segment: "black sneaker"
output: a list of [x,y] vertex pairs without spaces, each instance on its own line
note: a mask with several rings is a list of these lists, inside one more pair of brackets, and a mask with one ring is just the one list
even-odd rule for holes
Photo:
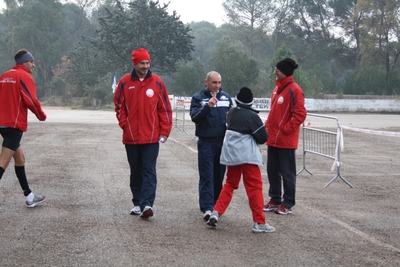
[[208,225],[215,228],[216,227],[218,222],[219,216],[218,212],[216,212],[214,211],[211,215],[208,221],[207,220],[207,225]]
[[203,216],[203,220],[208,221],[212,213],[210,210],[208,210],[204,212]]

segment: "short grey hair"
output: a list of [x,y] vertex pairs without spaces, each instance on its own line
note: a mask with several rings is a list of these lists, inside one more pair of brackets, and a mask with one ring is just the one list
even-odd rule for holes
[[209,71],[211,72],[208,72],[206,76],[206,80],[209,80],[209,77],[212,75],[217,75],[221,77],[221,76],[218,72],[214,71]]

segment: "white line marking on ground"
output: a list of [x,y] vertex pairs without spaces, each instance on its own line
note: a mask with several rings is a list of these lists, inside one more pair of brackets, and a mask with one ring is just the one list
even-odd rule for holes
[[317,213],[321,216],[343,227],[347,229],[351,232],[359,236],[369,242],[375,245],[382,247],[384,247],[392,251],[394,251],[400,253],[400,249],[393,246],[389,244],[384,243],[369,235],[359,230],[340,220],[335,218],[330,217],[315,209],[309,207],[303,206],[304,208],[312,210],[312,212]]
[[172,140],[174,142],[183,146],[187,148],[191,151],[197,154],[198,153],[197,149],[194,149],[191,147],[181,143],[181,142],[178,141],[173,138],[169,137],[168,140]]

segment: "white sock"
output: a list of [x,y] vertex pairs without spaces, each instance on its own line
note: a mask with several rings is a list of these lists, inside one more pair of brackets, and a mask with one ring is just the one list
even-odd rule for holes
[[26,197],[26,201],[31,202],[32,202],[34,198],[34,194],[32,192],[27,196]]

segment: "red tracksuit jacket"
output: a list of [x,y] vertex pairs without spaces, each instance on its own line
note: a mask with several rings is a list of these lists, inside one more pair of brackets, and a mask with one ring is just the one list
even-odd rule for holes
[[125,144],[143,144],[158,143],[160,135],[169,136],[172,128],[172,110],[166,86],[160,77],[150,71],[148,73],[144,80],[140,81],[136,74],[135,69],[133,72],[122,77],[115,92],[114,99],[116,115],[120,126],[123,130],[123,138],[122,142]]
[[266,145],[274,147],[289,149],[297,149],[298,145],[300,127],[306,118],[307,114],[304,104],[304,93],[298,84],[294,82],[293,76],[289,76],[287,77],[276,81],[276,86],[272,93],[271,100],[271,106],[268,118],[265,123],[269,137]]
[[32,76],[24,65],[15,65],[14,67],[1,75],[0,80],[0,126],[5,126],[11,128],[15,128],[20,130],[26,132],[28,124],[27,118],[28,114],[28,109],[32,111],[40,121],[44,121],[46,119],[46,115],[42,108],[40,103],[37,98],[36,87]]

